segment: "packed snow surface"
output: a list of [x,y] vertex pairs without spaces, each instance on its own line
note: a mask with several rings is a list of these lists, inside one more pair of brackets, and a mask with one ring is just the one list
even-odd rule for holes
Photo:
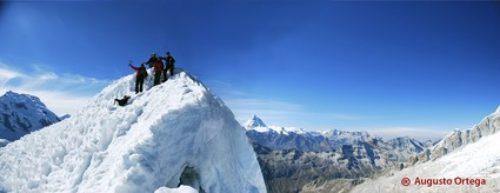
[[[206,87],[185,72],[179,72],[165,83],[151,88],[151,79],[146,82],[146,91],[137,95],[133,94],[134,76],[130,75],[114,82],[97,95],[90,104],[76,114],[65,120],[28,135],[0,149],[0,192],[38,193],[42,192],[53,193],[61,192],[82,193],[135,193],[196,192],[219,193],[266,193],[265,185],[255,154],[245,135],[245,131],[234,118],[232,113],[221,100],[211,94]],[[128,95],[132,97],[127,106],[121,107],[113,105],[113,100]],[[187,168],[191,168],[189,175],[185,175]]]
[[[373,180],[369,180],[353,189],[353,193],[401,192],[416,192],[449,193],[472,192],[495,193],[500,192],[500,132],[494,132],[496,133],[480,138],[477,142],[468,144],[461,148],[435,160],[416,165],[378,178]],[[499,110],[487,117],[479,124],[471,130],[490,131],[500,131],[500,112]],[[435,185],[431,186],[414,184],[417,177],[420,179],[452,179],[452,185]],[[456,185],[455,180],[458,176],[461,179],[473,179],[473,183]],[[402,186],[401,181],[403,177],[408,177],[411,181],[410,186]],[[486,184],[477,186],[477,183],[483,178]]]

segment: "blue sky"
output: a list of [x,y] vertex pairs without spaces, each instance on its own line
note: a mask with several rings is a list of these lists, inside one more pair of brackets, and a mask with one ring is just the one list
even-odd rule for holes
[[492,2],[375,2],[285,1],[211,2],[173,1],[119,2],[115,1],[93,2],[56,2],[5,2],[0,4],[0,82],[3,91],[8,89],[38,95],[59,114],[72,113],[85,104],[86,100],[111,81],[132,72],[127,66],[128,60],[145,61],[152,52],[163,53],[169,49],[176,58],[177,64],[202,80],[231,107],[238,120],[243,121],[255,113],[270,124],[318,129],[335,128],[354,130],[366,130],[387,135],[440,136],[454,128],[468,128],[496,109],[500,103],[499,75],[500,65],[500,4]]

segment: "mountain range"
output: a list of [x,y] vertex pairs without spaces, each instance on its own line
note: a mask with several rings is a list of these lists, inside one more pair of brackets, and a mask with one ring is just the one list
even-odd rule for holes
[[403,168],[409,158],[415,157],[428,148],[426,144],[410,137],[402,137],[386,140],[371,135],[366,132],[344,131],[335,129],[326,131],[307,131],[301,128],[272,126],[267,126],[263,120],[255,115],[244,124],[247,135],[252,143],[259,159],[269,192],[278,193],[314,192],[315,188],[326,184],[337,183],[347,189],[359,182],[361,178],[369,177],[391,168]]

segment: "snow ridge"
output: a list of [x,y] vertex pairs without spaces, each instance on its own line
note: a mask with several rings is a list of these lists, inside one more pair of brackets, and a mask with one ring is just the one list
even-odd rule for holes
[[[482,138],[486,136],[492,135],[500,131],[500,111],[497,109],[494,113],[484,118],[478,125],[474,125],[471,129],[465,130],[460,130],[458,129],[445,136],[440,142],[433,146],[427,159],[436,159],[453,151],[460,148],[464,147],[465,145],[473,143],[478,141]],[[426,159],[422,160],[425,161]]]
[[[379,192],[395,192],[444,193],[467,192],[476,192],[493,193],[500,192],[500,188],[496,185],[500,182],[500,153],[500,126],[500,112],[498,111],[488,116],[470,130],[460,131],[454,131],[433,148],[432,156],[433,160],[414,165],[397,172],[393,172],[375,179],[369,179],[352,190],[353,193],[370,193],[376,190]],[[431,187],[424,185],[414,185],[414,181],[417,177],[427,179],[451,179],[453,184],[449,185],[435,185]],[[486,184],[481,185],[476,183],[461,185],[457,185],[454,181],[456,177],[474,179],[476,182],[482,179],[486,180]],[[400,185],[401,181],[403,177],[409,177],[412,183],[409,187]],[[451,149],[449,152],[441,153],[445,151],[435,151],[444,148]]]
[[[232,113],[221,100],[211,94],[204,85],[185,72],[179,72],[163,84],[151,88],[151,79],[147,80],[145,86],[147,91],[136,95],[132,93],[134,81],[133,74],[115,81],[95,97],[91,103],[69,119],[31,134],[0,149],[0,192],[53,192],[91,193],[95,192],[122,193],[151,192],[180,192],[190,185],[189,191],[213,193],[266,193],[265,185],[255,154],[245,135],[245,131],[234,118]],[[113,99],[122,97],[126,95],[133,96],[126,107],[113,106]],[[190,175],[186,175],[189,167]]]

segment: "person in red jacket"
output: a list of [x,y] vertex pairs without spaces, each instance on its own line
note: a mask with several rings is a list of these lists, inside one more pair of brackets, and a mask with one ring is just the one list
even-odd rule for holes
[[143,91],[143,88],[144,80],[148,75],[148,74],[144,65],[144,63],[139,67],[137,67],[133,66],[131,61],[130,60],[129,65],[130,67],[136,71],[136,75],[135,92],[136,94]]
[[146,63],[147,64],[151,67],[153,67],[154,71],[154,85],[157,85],[161,83],[161,77],[163,70],[163,64],[161,60],[159,59],[155,53],[153,53],[150,58]]

